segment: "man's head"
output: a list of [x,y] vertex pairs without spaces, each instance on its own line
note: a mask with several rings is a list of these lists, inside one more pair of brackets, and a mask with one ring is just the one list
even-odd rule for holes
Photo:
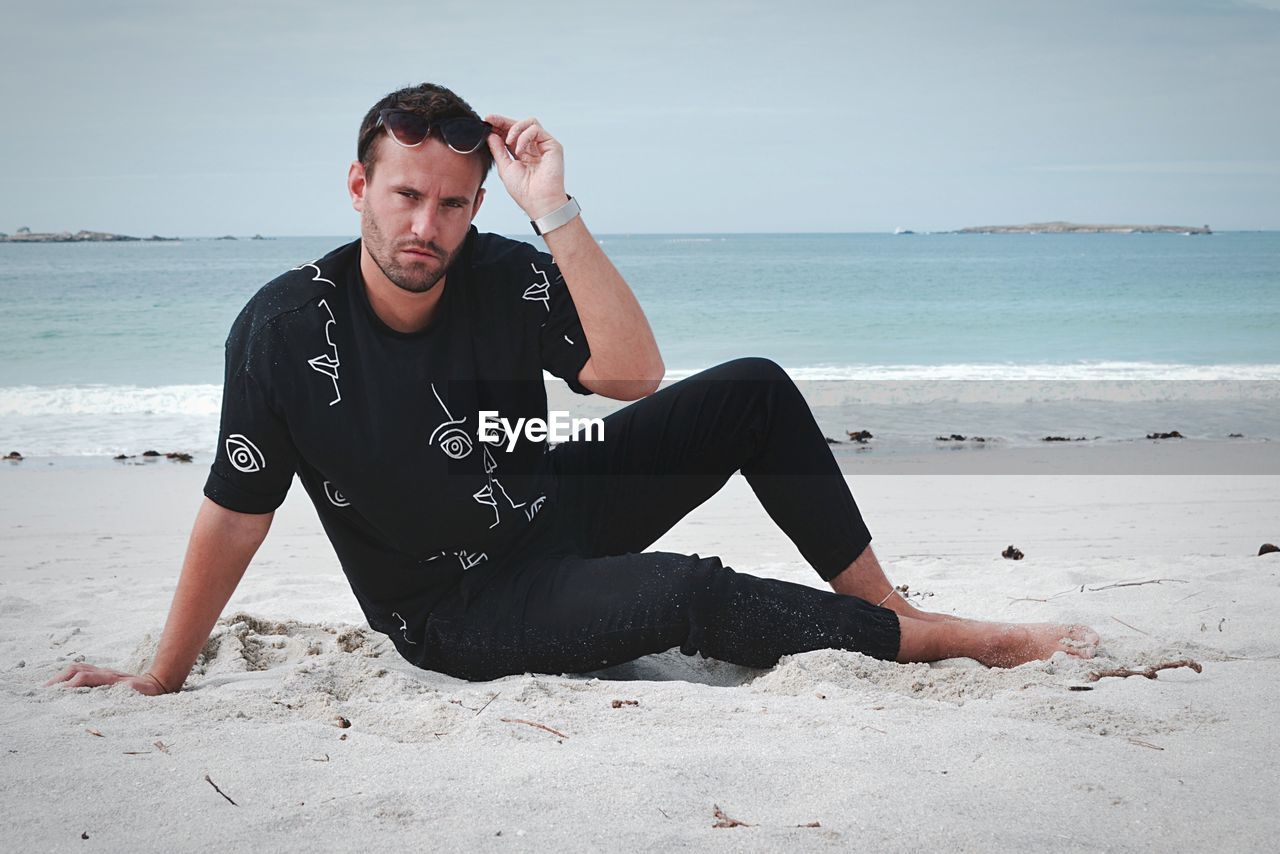
[[[362,239],[366,254],[393,285],[412,294],[429,292],[441,279],[460,249],[485,194],[481,186],[493,161],[484,132],[480,134],[481,143],[471,153],[461,154],[447,144],[438,129],[439,121],[462,118],[480,121],[474,111],[451,91],[431,83],[390,93],[373,106],[365,116],[358,139],[357,160],[350,166],[348,184],[354,207],[361,212]],[[388,132],[385,110],[402,110],[433,125],[428,135],[412,146],[399,142]]]
[[[385,96],[372,106],[362,121],[357,140],[357,160],[363,165],[368,176],[372,177],[380,147],[396,144],[388,138],[387,130],[378,119],[384,110],[395,110],[410,113],[433,125],[447,119],[468,118],[480,122],[480,117],[464,100],[445,87],[429,83],[423,83],[416,86],[403,88]],[[494,162],[487,144],[482,144],[471,154],[481,165],[481,185]],[[430,136],[440,138],[439,131],[433,129]]]

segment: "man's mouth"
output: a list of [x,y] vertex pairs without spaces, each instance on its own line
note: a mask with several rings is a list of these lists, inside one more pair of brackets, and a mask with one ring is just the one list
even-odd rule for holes
[[438,260],[440,256],[431,250],[424,247],[404,247],[401,251],[406,254],[421,260],[425,260],[429,259]]

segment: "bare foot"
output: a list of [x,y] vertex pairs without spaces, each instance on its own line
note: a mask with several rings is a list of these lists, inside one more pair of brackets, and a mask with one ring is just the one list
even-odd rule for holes
[[970,655],[981,663],[993,667],[1012,667],[1034,660],[1044,660],[1061,651],[1078,658],[1089,659],[1094,657],[1099,639],[1098,634],[1086,626],[1043,623],[1033,624],[996,624],[976,623],[985,628],[986,637]]
[[964,619],[958,616],[920,610],[905,600],[902,596],[895,594],[886,601],[883,606],[892,610],[900,616],[920,620],[936,622],[958,621]]
[[1013,667],[1030,661],[1047,659],[1060,651],[1077,658],[1088,659],[1095,655],[1099,637],[1092,629],[1082,625],[996,623],[955,618],[947,620],[923,620],[902,616],[900,620],[900,645],[897,660],[901,662],[925,662],[957,657],[969,657],[991,667]]

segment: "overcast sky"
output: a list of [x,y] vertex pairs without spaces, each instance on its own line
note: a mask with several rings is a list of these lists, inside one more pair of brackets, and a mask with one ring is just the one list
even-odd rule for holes
[[[359,228],[344,187],[359,119],[374,101],[393,88],[426,80],[450,85],[482,114],[536,115],[565,146],[567,185],[596,233],[919,230],[1044,220],[1212,225],[1215,229],[1280,229],[1280,0],[1168,0],[780,2],[421,2],[136,2],[42,0],[5,6],[0,51],[4,135],[0,136],[0,231],[90,229],[142,235],[348,235]],[[478,225],[487,230],[523,234],[529,226],[494,174]]]

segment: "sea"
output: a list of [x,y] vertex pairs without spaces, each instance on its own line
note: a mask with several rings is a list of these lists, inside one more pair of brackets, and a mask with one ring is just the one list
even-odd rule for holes
[[[781,364],[804,390],[825,433],[842,444],[850,431],[868,430],[879,449],[912,451],[976,440],[1029,448],[1051,436],[1096,443],[1141,442],[1151,433],[1176,431],[1188,440],[1272,441],[1280,430],[1280,231],[1209,234],[807,234],[603,235],[599,242],[635,291],[653,327],[672,381],[734,357],[765,356]],[[105,458],[147,450],[184,451],[208,459],[216,442],[225,337],[240,308],[264,282],[349,240],[343,236],[69,244],[0,244],[0,452],[55,458]]]

